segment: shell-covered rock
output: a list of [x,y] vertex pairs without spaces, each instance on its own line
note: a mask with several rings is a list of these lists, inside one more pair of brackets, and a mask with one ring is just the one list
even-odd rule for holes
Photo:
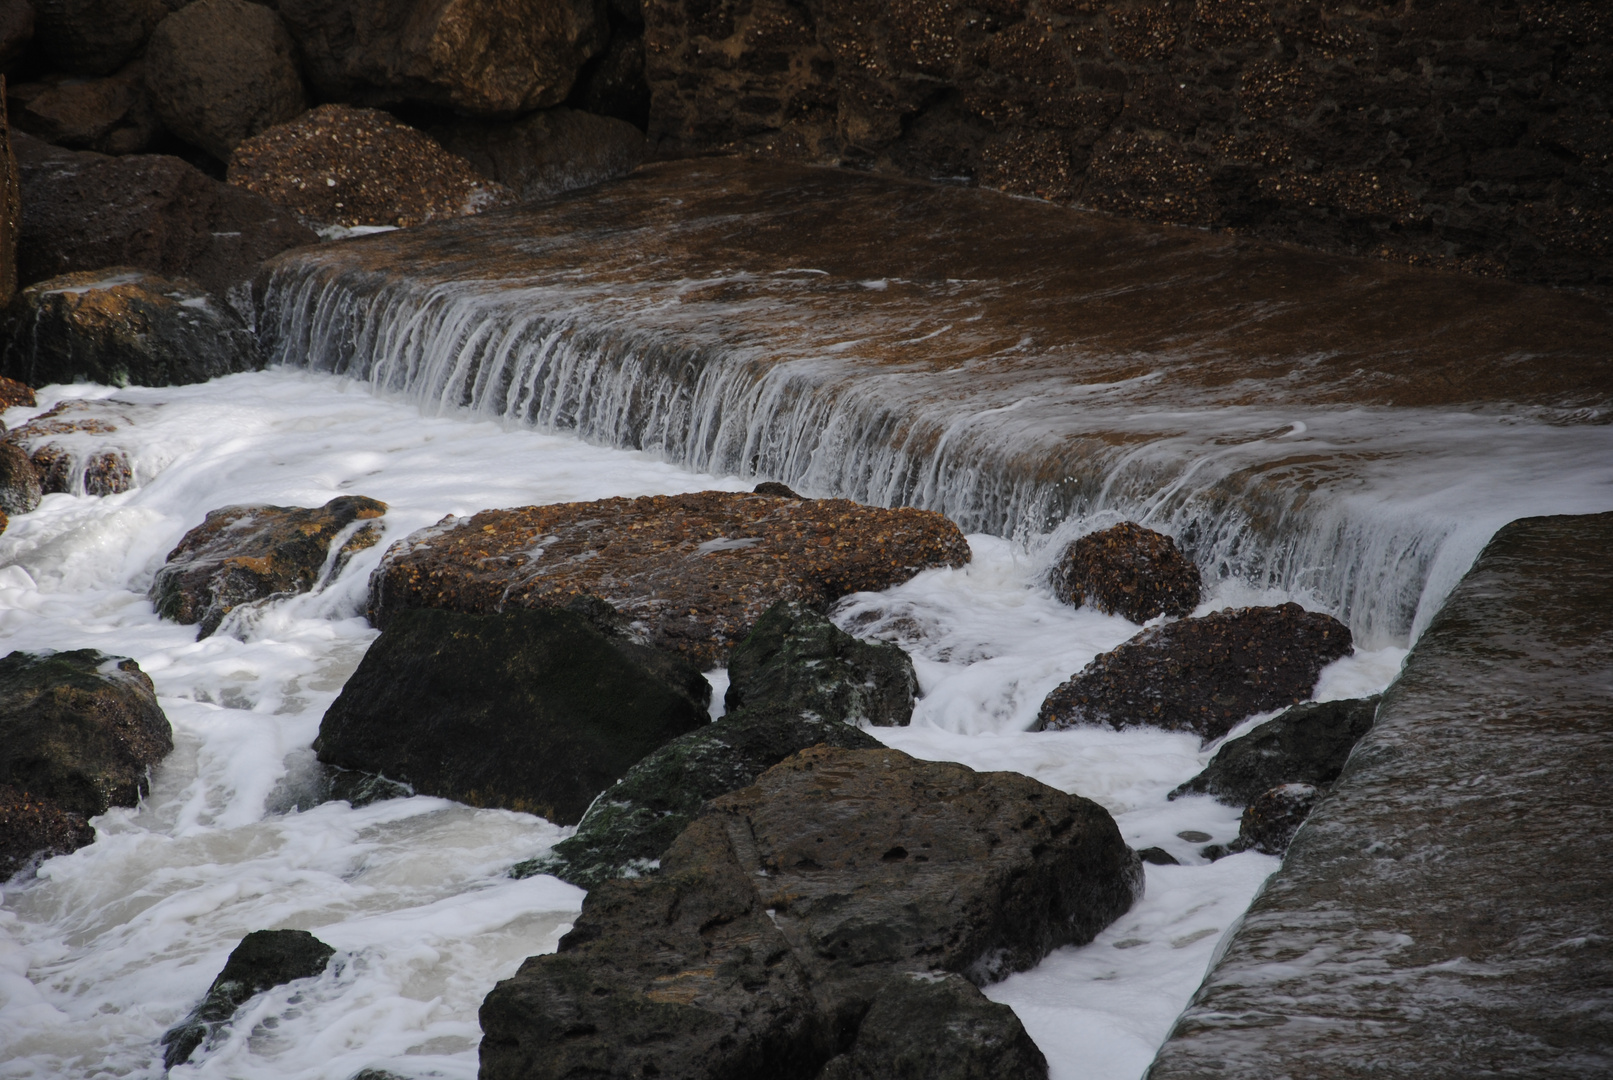
[[1202,584],[1199,568],[1187,558],[1171,537],[1128,521],[1118,525],[1082,536],[1067,546],[1052,570],[1052,584],[1058,599],[1077,607],[1085,603],[1107,614],[1117,614],[1141,624],[1160,615],[1185,616],[1201,602]]

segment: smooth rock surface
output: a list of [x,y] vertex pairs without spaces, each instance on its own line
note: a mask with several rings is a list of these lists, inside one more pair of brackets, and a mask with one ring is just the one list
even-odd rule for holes
[[31,0],[36,13],[33,43],[55,66],[78,75],[106,75],[114,71],[139,53],[160,21],[170,13],[168,0]]
[[1169,793],[1171,800],[1186,794],[1209,794],[1225,804],[1248,806],[1269,789],[1288,783],[1306,784],[1325,789],[1337,779],[1357,741],[1371,728],[1380,697],[1297,704],[1244,735],[1223,745],[1201,773]]
[[102,496],[129,490],[134,484],[134,469],[118,433],[134,419],[131,407],[125,403],[92,399],[68,399],[5,435],[5,442],[24,450],[36,471],[43,494],[66,493]]
[[460,120],[428,129],[447,151],[465,158],[477,172],[508,187],[523,199],[539,198],[591,185],[628,174],[646,159],[651,147],[639,130],[623,120],[567,108],[556,108],[537,112],[512,122]]
[[1053,591],[1062,601],[1078,607],[1085,603],[1107,614],[1119,614],[1139,625],[1161,615],[1186,616],[1198,605],[1202,594],[1202,580],[1197,566],[1187,558],[1171,537],[1130,522],[1125,522],[1081,537],[1070,544],[1056,562],[1052,572]]

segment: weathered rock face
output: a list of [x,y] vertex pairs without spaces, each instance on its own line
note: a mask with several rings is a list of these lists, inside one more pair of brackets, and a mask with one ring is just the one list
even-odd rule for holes
[[1221,748],[1202,772],[1170,793],[1172,799],[1185,794],[1209,794],[1228,805],[1251,805],[1266,791],[1284,784],[1299,783],[1325,789],[1337,779],[1353,747],[1372,726],[1379,698],[1375,697],[1299,704]]
[[1201,602],[1202,582],[1198,567],[1185,556],[1172,538],[1128,521],[1118,525],[1080,537],[1065,549],[1052,570],[1052,584],[1059,599],[1076,607],[1086,603],[1108,614],[1119,614],[1138,624],[1161,615],[1185,616]]
[[568,95],[579,67],[605,43],[604,5],[597,0],[562,0],[536,5],[514,0],[279,0],[278,6],[300,48],[306,74],[321,98],[375,105],[410,103],[444,106],[472,115],[510,115],[558,104]]
[[242,0],[195,0],[169,15],[153,32],[146,58],[146,79],[157,115],[170,131],[224,162],[240,142],[270,126],[292,119],[307,107],[295,58],[295,46],[281,18],[267,6]]
[[435,610],[405,611],[391,620],[324,717],[315,747],[322,762],[411,784],[417,793],[538,814],[561,824],[576,824],[595,797],[641,758],[674,737],[707,724],[710,688],[700,671],[681,658],[634,641],[608,606],[586,597],[572,609],[515,610],[485,616]]
[[378,519],[386,513],[386,504],[363,496],[338,496],[319,508],[264,506],[232,506],[209,512],[203,523],[187,533],[156,575],[149,593],[160,616],[182,623],[199,623],[198,639],[211,635],[234,607],[275,596],[307,592],[325,579],[334,578],[353,554],[377,544],[383,532]]
[[1057,945],[1084,942],[1129,907],[1140,884],[1140,867],[1103,809],[1014,773],[976,773],[960,765],[917,761],[895,751],[817,748],[801,752],[761,775],[755,785],[716,799],[665,853],[659,873],[645,879],[608,881],[589,894],[575,926],[556,954],[529,958],[514,978],[498,984],[482,1005],[482,1075],[490,1080],[578,1075],[584,1068],[598,1076],[855,1076],[881,1072],[881,1063],[901,1059],[913,1046],[889,1019],[913,993],[912,976],[964,975],[929,996],[934,1059],[988,1058],[970,1077],[1045,1075],[1012,1016],[984,1007],[971,987],[1032,966]]
[[32,84],[20,84],[12,90],[14,122],[20,129],[53,144],[111,154],[135,154],[148,148],[162,129],[145,90],[143,61],[135,61],[112,75],[99,78],[63,78]]
[[370,619],[383,630],[397,611],[425,606],[484,613],[505,606],[547,606],[584,594],[602,597],[643,627],[652,643],[684,653],[704,668],[714,667],[767,609],[783,599],[823,605],[851,591],[886,589],[932,566],[963,566],[971,554],[955,525],[937,513],[912,509],[885,510],[840,500],[801,500],[715,491],[486,511],[463,520],[449,518],[392,546],[371,581]]
[[591,185],[629,173],[645,160],[650,147],[640,131],[622,120],[566,108],[542,111],[513,122],[485,121],[460,121],[431,128],[430,132],[447,150],[466,159],[477,172],[510,188],[523,199],[537,198]]
[[319,224],[351,226],[385,225],[409,226],[429,220],[471,214],[513,200],[510,192],[476,172],[466,160],[447,152],[430,137],[377,110],[326,104],[240,143],[230,161],[228,177],[231,185],[250,191]]
[[69,399],[5,435],[5,442],[21,449],[35,467],[43,494],[64,493],[103,496],[129,490],[134,484],[133,468],[126,451],[119,446],[118,432],[130,422],[129,405],[105,400]]
[[256,931],[247,935],[231,954],[203,1000],[182,1023],[167,1031],[160,1041],[164,1049],[164,1066],[167,1070],[189,1060],[194,1050],[219,1028],[230,1020],[241,1005],[260,992],[298,979],[315,977],[324,971],[335,949],[306,931],[296,930]]
[[1323,666],[1354,651],[1349,629],[1335,619],[1289,603],[1278,606],[1231,609],[1148,629],[1112,651],[1099,655],[1084,669],[1050,693],[1038,713],[1037,728],[1060,728],[1086,723],[1108,724],[1118,729],[1139,724],[1195,732],[1207,740],[1218,738],[1248,716],[1308,699]]
[[1289,783],[1274,787],[1255,798],[1245,810],[1240,821],[1239,837],[1229,846],[1231,851],[1254,850],[1270,855],[1282,855],[1287,849],[1299,827],[1310,814],[1321,794],[1315,786],[1301,783]]
[[34,45],[57,67],[79,75],[103,75],[111,73],[138,54],[157,25],[171,11],[167,0],[31,0],[35,11]]
[[33,389],[16,380],[0,376],[0,411],[19,406],[34,407],[37,403]]
[[168,279],[136,268],[124,266],[64,275],[25,288],[4,317],[4,348],[0,355],[0,371],[32,385],[85,380],[104,384],[160,386],[192,383],[261,366],[255,339],[235,311],[192,281]]
[[0,510],[9,515],[29,513],[37,507],[43,494],[38,470],[23,449],[11,441],[2,441],[0,445]]

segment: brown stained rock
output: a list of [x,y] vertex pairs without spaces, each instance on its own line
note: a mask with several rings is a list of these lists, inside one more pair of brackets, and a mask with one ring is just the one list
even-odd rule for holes
[[127,491],[134,486],[133,468],[127,453],[112,436],[132,421],[131,406],[113,401],[69,399],[5,435],[5,442],[24,450],[37,472],[43,494],[64,493],[103,496]]
[[591,594],[606,600],[642,626],[652,643],[684,653],[704,667],[718,666],[761,614],[782,599],[822,605],[850,592],[882,589],[907,580],[927,567],[965,565],[971,554],[958,528],[938,513],[907,508],[894,510],[863,506],[844,500],[797,500],[751,494],[712,492],[484,511],[466,519],[449,518],[392,546],[371,580],[370,619],[383,630],[393,612],[417,606],[486,613],[510,606],[561,606],[576,595]]
[[0,412],[15,407],[33,407],[37,404],[34,392],[28,385],[0,375]]
[[[315,509],[271,506],[232,506],[209,512],[202,524],[189,531],[168,556],[149,590],[159,615],[183,623],[199,623],[198,640],[212,634],[234,607],[273,596],[308,592],[324,578],[334,578],[353,554],[376,544],[383,530],[376,520],[386,513],[386,504],[363,496],[340,496]],[[346,536],[332,561],[329,547],[339,537]],[[349,526],[359,521],[371,522],[349,532]]]
[[1079,538],[1067,547],[1053,568],[1052,577],[1053,590],[1060,600],[1073,606],[1090,605],[1107,614],[1119,614],[1139,624],[1161,615],[1184,616],[1196,608],[1202,596],[1202,580],[1197,566],[1185,556],[1172,538],[1128,521]]
[[25,869],[33,859],[68,853],[94,841],[95,833],[83,814],[68,811],[55,804],[8,785],[0,785],[0,882]]
[[1063,728],[1081,724],[1107,724],[1117,729],[1140,725],[1195,732],[1207,740],[1219,738],[1244,718],[1259,712],[1294,704],[1309,698],[1323,666],[1353,652],[1350,630],[1334,618],[1287,603],[1279,606],[1231,609],[1150,628],[1110,652],[1098,655],[1087,667],[1050,693],[1039,710],[1036,729]]
[[448,152],[427,135],[378,110],[326,104],[242,142],[230,159],[229,184],[262,196],[316,224],[349,226],[409,226],[430,220],[471,214],[514,200],[509,189],[477,173],[465,159]]
[[651,148],[639,130],[623,120],[558,107],[512,121],[457,121],[432,127],[429,132],[447,150],[462,157],[482,175],[503,184],[524,199],[545,197],[628,174],[647,158]]
[[15,123],[20,129],[55,145],[112,154],[131,154],[146,150],[162,130],[145,90],[143,61],[136,61],[110,76],[98,78],[56,78],[32,84],[20,84],[13,89]]
[[171,11],[168,0],[32,0],[36,12],[33,45],[58,68],[80,75],[107,75],[139,54],[157,24]]

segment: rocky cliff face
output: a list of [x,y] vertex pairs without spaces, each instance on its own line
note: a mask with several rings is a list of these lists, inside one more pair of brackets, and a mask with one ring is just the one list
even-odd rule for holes
[[925,0],[645,0],[647,75],[652,90],[651,135],[675,152],[725,149],[974,183],[1155,221],[1224,228],[1335,250],[1560,284],[1613,284],[1613,7],[1580,0]]

